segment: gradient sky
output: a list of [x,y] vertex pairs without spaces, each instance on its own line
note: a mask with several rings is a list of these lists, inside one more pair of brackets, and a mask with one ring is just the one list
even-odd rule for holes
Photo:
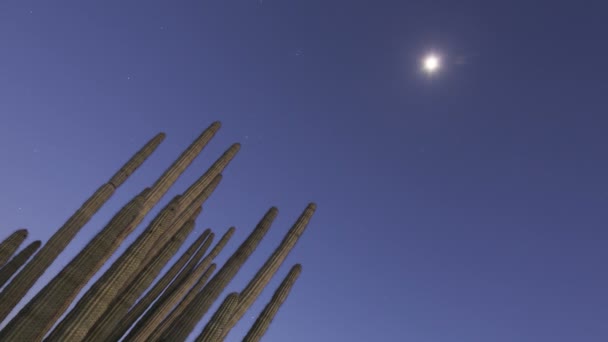
[[[198,222],[197,232],[211,226],[220,234],[233,224],[238,230],[221,259],[236,248],[271,205],[281,211],[267,237],[226,292],[241,290],[309,201],[318,202],[318,210],[304,236],[263,295],[227,339],[239,342],[290,266],[301,261],[304,271],[268,332],[265,341],[461,341],[465,342],[608,341],[608,276],[606,269],[608,235],[607,86],[608,73],[607,6],[604,1],[290,1],[268,0],[230,1],[6,1],[0,2],[0,231],[3,238],[18,227],[30,228],[30,240],[48,238],[94,190],[156,132],[167,132],[167,140],[91,221],[44,277],[44,281],[72,258],[130,196],[152,182],[203,129],[217,119],[224,127],[161,203],[186,188],[234,141],[244,144]],[[443,56],[443,69],[431,79],[420,72],[420,58],[430,50]]]

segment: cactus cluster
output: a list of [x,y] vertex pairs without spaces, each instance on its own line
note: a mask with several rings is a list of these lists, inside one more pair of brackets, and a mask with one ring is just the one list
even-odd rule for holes
[[[267,233],[278,212],[277,208],[271,207],[253,230],[222,266],[217,266],[214,261],[234,234],[235,228],[231,226],[209,252],[215,235],[209,228],[203,231],[182,255],[176,255],[193,231],[204,204],[219,185],[224,170],[241,148],[238,143],[229,147],[208,170],[181,194],[176,196],[163,208],[134,241],[91,285],[77,301],[79,294],[168,191],[178,178],[201,152],[220,128],[220,122],[215,122],[206,129],[152,185],[144,189],[123,206],[75,257],[26,303],[20,303],[33,286],[79,232],[129,177],[155,150],[166,136],[161,132],[147,143],[105,183],[44,243],[35,241],[18,251],[28,234],[27,230],[19,229],[0,242],[0,321],[3,327],[0,331],[0,341],[185,341],[212,306],[216,302]],[[270,257],[241,292],[231,293],[222,299],[222,303],[198,334],[197,341],[222,341],[256,300],[279,268],[305,229],[316,208],[315,203],[310,203]],[[261,339],[301,271],[298,263],[291,270],[246,336],[245,341],[257,341]],[[169,266],[175,255],[176,260]]]

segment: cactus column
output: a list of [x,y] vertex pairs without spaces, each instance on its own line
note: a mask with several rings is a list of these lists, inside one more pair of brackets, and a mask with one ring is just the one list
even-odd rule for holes
[[287,298],[294,284],[301,272],[302,268],[300,264],[295,264],[274,293],[269,303],[265,307],[256,320],[253,325],[244,338],[242,342],[259,342],[264,335],[281,306]]
[[[113,341],[119,340],[126,332],[148,308],[153,301],[159,296],[171,281],[188,261],[194,261],[195,265],[212,243],[213,238],[213,234],[207,234],[203,233],[154,285],[129,311],[121,320],[118,326],[116,326],[108,340]],[[195,252],[197,253],[192,256]]]
[[90,197],[40,249],[37,253],[14,278],[0,294],[0,321],[3,321],[50,265],[73,239],[82,228],[100,208],[104,205],[114,192],[156,149],[166,136],[163,132],[153,138],[142,148],[115,174]]
[[234,233],[235,228],[231,226],[208,255],[190,272],[182,279],[175,279],[176,286],[172,286],[156,301],[152,307],[135,326],[127,338],[130,341],[146,341],[148,337],[169,313],[179,302],[183,298],[186,293],[202,275],[208,268],[211,263],[223,249]]
[[33,242],[26,247],[22,250],[6,264],[0,269],[0,289],[10,279],[41,245],[41,241],[38,240]]
[[[40,340],[65,311],[79,291],[103,264],[117,245],[125,236],[119,232],[103,230],[88,245],[23,308],[19,312],[0,333],[0,341],[35,341]],[[107,225],[111,228],[115,227],[119,228],[129,226],[143,210],[144,200],[149,189],[145,189],[117,213]]]
[[[307,226],[316,208],[316,204],[310,203],[288,232],[280,244],[266,262],[258,271],[254,277],[241,292],[239,298],[239,302],[231,318],[227,323],[227,327],[223,330],[226,334],[240,319],[257,298],[276,272],[292,249],[295,245]],[[223,334],[222,338],[226,337]]]
[[227,285],[233,278],[245,262],[257,247],[262,238],[264,237],[278,213],[277,207],[271,207],[249,236],[239,247],[218,272],[175,320],[165,331],[158,340],[165,341],[184,341],[198,322],[205,314]]
[[19,229],[13,233],[0,244],[0,268],[12,257],[15,252],[27,237],[28,233],[26,229]]
[[[51,341],[58,340],[80,341],[115,297],[132,275],[138,268],[142,258],[147,254],[150,244],[154,242],[162,228],[170,225],[176,216],[178,205],[176,201],[165,208],[157,217],[156,224],[151,224],[151,235],[143,234],[111,267],[85,294],[77,304],[57,327],[47,339]],[[130,225],[125,227],[121,233],[127,235],[132,232],[145,216],[167,191],[177,179],[193,161],[219,129],[220,124],[216,122],[204,131],[176,160],[161,176],[154,184],[145,199],[143,209]],[[110,254],[119,246],[117,244]],[[108,285],[113,281],[114,287]]]
[[117,297],[103,314],[97,321],[86,337],[86,341],[93,341],[102,340],[112,333],[113,329],[146,288],[150,285],[166,264],[176,253],[195,226],[195,217],[191,217],[182,227],[159,251],[142,270],[125,288],[121,295]]
[[230,318],[236,307],[239,301],[239,297],[238,293],[234,292],[228,295],[202,331],[197,340],[207,342],[214,342],[221,341],[219,337],[223,334],[227,322]]

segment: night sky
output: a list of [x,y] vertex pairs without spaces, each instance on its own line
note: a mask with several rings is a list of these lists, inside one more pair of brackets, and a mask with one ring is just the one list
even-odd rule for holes
[[[303,263],[302,274],[268,332],[264,341],[368,341],[467,342],[608,341],[607,204],[608,80],[608,4],[603,1],[282,1],[278,0],[218,1],[8,1],[0,1],[0,239],[21,226],[30,229],[29,241],[46,239],[149,138],[163,130],[167,139],[89,223],[37,284],[35,291],[73,257],[131,196],[153,182],[192,140],[216,119],[224,126],[156,209],[187,187],[234,141],[243,145],[197,223],[197,232],[211,226],[220,235],[233,224],[238,230],[219,260],[222,264],[272,205],[279,207],[279,217],[242,272],[223,294],[242,289],[310,200],[319,206],[305,234],[262,296],[228,337],[228,341],[240,341],[293,263]],[[421,59],[430,51],[441,57],[441,67],[431,75],[421,71]]]

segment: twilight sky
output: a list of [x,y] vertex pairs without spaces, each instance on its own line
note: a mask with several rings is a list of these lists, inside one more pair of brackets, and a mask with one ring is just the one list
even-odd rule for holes
[[[265,341],[559,342],[608,340],[607,206],[608,88],[607,4],[602,1],[355,1],[351,0],[145,1],[10,1],[0,1],[0,238],[22,226],[30,229],[30,239],[47,239],[124,161],[158,131],[168,133],[164,143],[81,232],[44,277],[45,282],[74,256],[133,194],[152,182],[211,121],[222,120],[223,128],[161,203],[185,189],[234,141],[244,145],[199,219],[196,231],[211,227],[220,235],[233,224],[238,230],[220,259],[221,263],[238,246],[269,207],[275,204],[281,211],[269,234],[225,293],[241,290],[310,200],[319,204],[309,228],[264,294],[227,339],[239,342],[292,264],[302,262],[304,271],[267,334]],[[442,56],[442,69],[431,78],[420,71],[420,58],[431,50]]]

